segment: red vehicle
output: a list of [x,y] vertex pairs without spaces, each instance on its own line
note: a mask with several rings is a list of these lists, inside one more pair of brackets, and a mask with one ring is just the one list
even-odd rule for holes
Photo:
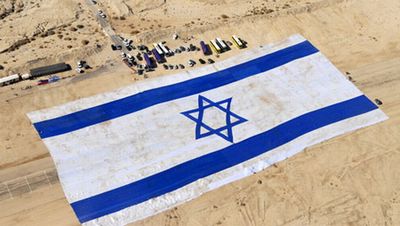
[[50,82],[46,79],[47,80],[39,80],[37,84],[38,85],[45,85],[49,83]]

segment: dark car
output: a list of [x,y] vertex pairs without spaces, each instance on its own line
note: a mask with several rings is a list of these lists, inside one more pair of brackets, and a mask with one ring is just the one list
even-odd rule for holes
[[140,52],[138,53],[137,53],[136,57],[139,61],[143,60],[143,58]]
[[211,64],[215,63],[215,61],[209,58],[208,61],[209,64]]
[[206,62],[206,61],[200,58],[199,61],[201,64],[205,64]]

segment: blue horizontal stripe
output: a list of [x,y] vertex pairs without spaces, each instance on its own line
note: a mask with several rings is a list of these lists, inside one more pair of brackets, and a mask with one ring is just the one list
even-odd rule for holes
[[115,189],[71,204],[81,223],[83,223],[140,203],[145,201],[173,191],[197,180],[213,174],[246,161],[287,143],[309,132],[339,121],[371,111],[377,108],[372,102],[363,95],[358,97],[313,111],[300,116],[279,125],[267,131],[212,153],[191,160],[156,174],[124,186]]
[[56,118],[34,123],[34,126],[42,139],[67,133],[132,113],[165,102],[170,101],[192,95],[220,87],[255,75],[280,66],[297,59],[319,52],[311,43],[305,41],[275,52],[247,62],[210,74],[171,85],[161,87],[149,90],[117,100]]

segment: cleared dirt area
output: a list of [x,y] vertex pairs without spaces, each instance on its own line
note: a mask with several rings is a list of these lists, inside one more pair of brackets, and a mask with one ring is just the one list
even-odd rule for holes
[[[199,40],[208,40],[217,36],[227,39],[233,34],[239,35],[249,43],[249,48],[280,40],[291,34],[300,33],[315,45],[371,99],[379,98],[384,104],[380,108],[391,118],[382,123],[336,138],[315,146],[262,172],[208,193],[190,202],[132,225],[400,225],[400,141],[400,90],[400,2],[396,0],[386,0],[384,5],[379,0],[261,1],[257,0],[249,1],[228,0],[215,2],[204,0],[174,0],[160,1],[106,0],[97,6],[103,8],[117,33],[147,44],[156,41],[166,40],[172,49],[186,42],[197,44]],[[64,59],[74,60],[82,56],[96,63],[95,72],[66,79],[59,83],[27,90],[20,90],[30,82],[0,88],[0,225],[79,225],[65,198],[54,171],[54,165],[48,152],[27,118],[26,113],[111,90],[131,83],[144,77],[133,76],[130,70],[118,62],[118,54],[109,50],[110,41],[101,31],[95,19],[83,1],[74,0],[56,1],[21,1],[7,0],[0,4],[0,52],[26,36],[34,40],[20,46],[16,50],[0,53],[0,64],[5,67],[0,76],[27,66],[27,61],[44,58],[39,64]],[[81,47],[82,39],[95,40],[108,48],[91,54],[95,46]],[[46,37],[34,36],[37,24],[45,23],[44,32],[53,29],[57,33]],[[170,59],[172,63],[185,62],[189,59],[200,57],[187,53]],[[220,60],[241,53],[236,48],[213,59]],[[167,74],[162,68],[148,75],[152,77]],[[68,41],[57,37],[58,32],[73,39]],[[182,38],[172,41],[172,35],[177,32]],[[85,27],[76,31],[69,30],[79,24]],[[64,48],[66,44],[74,45],[71,49]],[[38,48],[46,42],[47,48]]]
[[[65,61],[73,63],[76,59],[85,58],[90,59],[91,56],[103,51],[104,47],[108,40],[102,32],[95,19],[93,14],[79,1],[69,0],[60,1],[52,0],[37,0],[33,1],[27,0],[5,0],[0,3],[0,64],[3,68],[0,72],[0,77],[15,73],[27,73],[31,68]],[[97,63],[97,59],[92,61],[93,67]]]

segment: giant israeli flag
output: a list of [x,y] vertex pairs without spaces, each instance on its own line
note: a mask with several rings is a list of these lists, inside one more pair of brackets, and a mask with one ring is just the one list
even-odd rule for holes
[[296,154],[309,146],[341,134],[348,132],[385,120],[386,116],[364,95],[343,76],[312,44],[299,35],[295,35],[282,42],[257,48],[225,61],[187,72],[138,82],[115,91],[79,100],[60,106],[30,113],[29,117],[54,159],[65,194],[80,222],[86,225],[123,225],[152,215],[197,197],[206,192],[254,173]]

